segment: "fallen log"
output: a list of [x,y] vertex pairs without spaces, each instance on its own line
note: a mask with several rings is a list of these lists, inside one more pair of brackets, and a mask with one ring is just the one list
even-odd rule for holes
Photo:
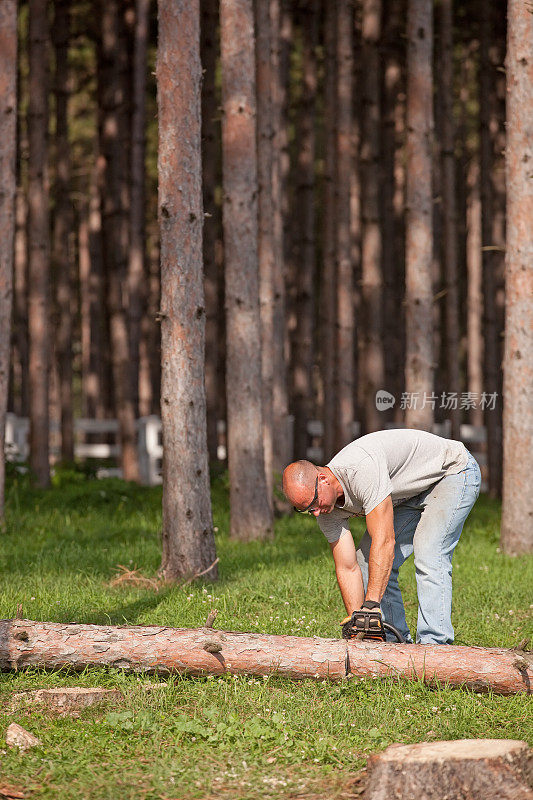
[[248,674],[336,680],[349,677],[422,679],[428,685],[447,684],[454,687],[465,686],[478,691],[491,689],[498,694],[531,693],[533,669],[529,654],[502,649],[477,647],[398,644],[289,636],[231,632],[209,628],[185,629],[152,626],[116,627],[72,623],[66,624],[14,619],[0,621],[0,670],[16,670],[28,667],[84,669],[89,666],[103,666],[153,673],[182,673],[192,675]]
[[442,800],[447,797],[456,800],[533,800],[533,752],[524,741],[482,739],[432,742],[409,745],[391,745],[382,753],[370,757],[367,766],[369,778],[364,796],[366,800],[390,800],[408,798],[420,800]]

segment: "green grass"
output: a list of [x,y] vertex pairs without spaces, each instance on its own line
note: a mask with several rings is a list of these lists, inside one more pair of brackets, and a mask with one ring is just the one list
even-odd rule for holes
[[[80,675],[35,671],[0,675],[0,779],[31,792],[31,798],[133,798],[187,800],[191,798],[346,797],[369,753],[398,742],[477,737],[522,738],[533,744],[532,700],[523,696],[505,698],[463,690],[430,689],[418,682],[352,680],[338,684],[290,681],[279,678],[171,678],[149,692],[143,686],[156,678],[92,669]],[[343,612],[328,546],[311,517],[286,517],[277,522],[274,542],[242,544],[229,541],[227,489],[223,475],[214,481],[213,498],[220,571],[219,583],[153,590],[109,586],[119,563],[154,576],[160,561],[161,491],[132,486],[118,480],[90,481],[77,474],[63,474],[49,493],[30,490],[24,478],[10,479],[6,531],[0,534],[0,617],[13,617],[20,602],[27,618],[64,622],[201,626],[212,606],[220,611],[215,625],[226,629],[337,637]],[[509,559],[498,551],[500,505],[482,496],[468,520],[455,556],[453,617],[457,643],[510,647],[532,633],[530,602],[533,582],[533,558]],[[75,717],[34,710],[7,713],[10,694],[24,689],[68,685],[119,687],[126,697],[123,706],[89,708]],[[5,748],[4,731],[15,720],[38,736],[44,745],[23,755]],[[415,631],[416,597],[412,564],[405,564],[401,577],[409,624]],[[356,540],[364,530],[357,520],[352,527]]]

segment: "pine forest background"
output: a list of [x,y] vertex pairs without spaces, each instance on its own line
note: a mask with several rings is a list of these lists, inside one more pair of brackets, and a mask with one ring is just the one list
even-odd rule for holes
[[[166,353],[181,354],[205,374],[206,434],[210,464],[229,452],[233,534],[244,538],[269,532],[272,524],[274,482],[287,462],[321,447],[324,462],[354,437],[392,424],[429,429],[447,420],[446,436],[461,438],[461,423],[486,428],[486,485],[492,496],[501,496],[504,469],[502,413],[508,211],[506,191],[506,98],[511,19],[531,45],[531,15],[516,2],[401,0],[203,0],[190,3],[140,0],[19,0],[5,3],[17,12],[16,196],[8,411],[30,419],[30,464],[39,486],[50,482],[49,423],[57,421],[61,461],[74,461],[74,419],[118,419],[123,477],[138,481],[135,420],[162,412],[177,384],[164,376]],[[173,225],[171,192],[182,197],[182,218],[203,236],[203,291],[187,273],[189,232]],[[195,312],[165,346],[165,331],[180,293],[164,296],[172,274],[183,299],[194,298]],[[529,343],[512,381],[521,398],[531,389],[531,298],[522,325]],[[196,104],[201,112],[201,170],[191,167],[195,140]],[[203,205],[188,200],[187,174],[202,186]],[[531,284],[531,262],[526,261],[518,301],[526,303]],[[199,440],[184,433],[189,448],[202,450],[203,421],[198,422]],[[531,132],[531,89],[520,114]],[[382,389],[395,399],[378,408],[375,394]],[[192,568],[207,567],[214,559],[214,547]],[[531,434],[531,411],[523,418],[526,441]],[[172,36],[182,47],[172,56]]]

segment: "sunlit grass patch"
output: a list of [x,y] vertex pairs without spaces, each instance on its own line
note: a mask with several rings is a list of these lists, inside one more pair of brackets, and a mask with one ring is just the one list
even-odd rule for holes
[[[181,798],[324,797],[347,797],[369,754],[392,743],[475,737],[520,738],[533,742],[532,700],[523,696],[503,697],[446,688],[430,689],[419,682],[353,679],[337,683],[231,676],[198,678],[131,675],[115,670],[90,669],[81,673],[32,671],[0,674],[0,775],[38,798]],[[48,493],[33,491],[23,481],[9,486],[7,528],[0,541],[0,617],[13,617],[20,602],[28,619],[106,624],[152,624],[194,628],[203,624],[211,608],[219,609],[215,627],[269,633],[337,637],[343,610],[329,550],[313,519],[293,516],[277,520],[274,541],[243,544],[228,539],[227,487],[222,477],[212,486],[220,581],[183,586],[111,585],[119,564],[153,580],[160,564],[161,490],[135,487],[116,480],[63,482]],[[533,559],[511,559],[498,552],[499,505],[482,497],[468,521],[455,555],[453,620],[458,643],[511,647],[531,634]],[[125,700],[113,708],[108,705],[86,709],[77,718],[36,709],[7,713],[8,700],[15,691],[71,685],[116,687],[122,691]],[[8,724],[15,720],[42,739],[43,746],[22,756],[5,748],[2,737]],[[410,626],[416,627],[416,594],[412,565],[407,563],[400,577]],[[356,540],[364,530],[360,520],[352,526]],[[163,683],[147,690],[146,684]]]

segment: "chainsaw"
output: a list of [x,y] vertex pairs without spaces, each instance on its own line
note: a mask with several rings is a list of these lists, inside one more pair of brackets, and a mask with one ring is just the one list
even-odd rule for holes
[[379,611],[364,609],[353,611],[352,615],[345,618],[342,622],[342,639],[367,640],[385,642],[387,631],[393,634],[399,643],[406,643],[401,633],[391,624],[383,621],[382,615]]

